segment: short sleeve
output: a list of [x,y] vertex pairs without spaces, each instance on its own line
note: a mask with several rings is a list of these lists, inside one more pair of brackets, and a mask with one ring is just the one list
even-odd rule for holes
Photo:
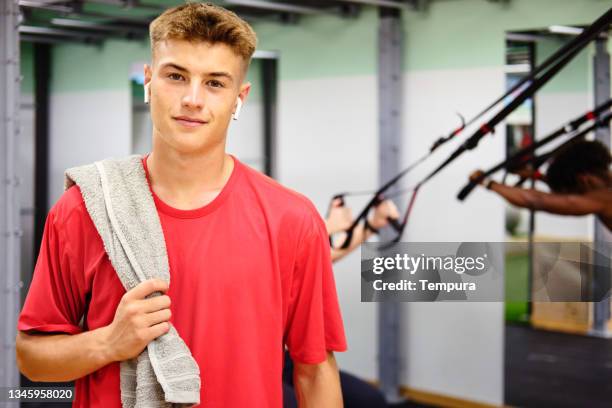
[[316,364],[326,361],[327,351],[346,351],[346,342],[332,268],[329,240],[323,222],[316,213],[307,221],[298,250],[292,284],[286,336],[286,342],[290,355],[294,361],[307,364]]
[[78,270],[81,263],[75,262],[71,254],[70,244],[67,239],[69,232],[64,230],[69,226],[57,214],[54,207],[47,216],[40,250],[35,267],[31,284],[22,310],[19,316],[17,329],[22,331],[61,332],[72,334],[80,333],[82,329],[79,324],[85,308],[85,295],[82,271]]

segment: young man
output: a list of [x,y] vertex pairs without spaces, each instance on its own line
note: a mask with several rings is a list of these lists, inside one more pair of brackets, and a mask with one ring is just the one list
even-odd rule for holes
[[[243,82],[256,44],[255,32],[232,12],[212,5],[191,3],[166,11],[151,24],[152,66],[145,66],[145,80],[154,128],[152,152],[141,160],[163,231],[171,281],[146,280],[127,292],[113,269],[77,186],[70,187],[50,211],[31,287],[18,323],[17,357],[20,370],[33,381],[76,381],[75,407],[120,407],[120,362],[140,356],[149,343],[168,332],[170,323],[185,342],[199,367],[201,382],[200,404],[204,407],[281,407],[283,350],[286,345],[295,363],[294,376],[298,402],[305,407],[341,407],[342,399],[333,351],[345,351],[346,345],[331,266],[328,238],[324,224],[313,205],[305,197],[285,188],[224,152],[229,121],[249,93],[250,84]],[[165,292],[165,296],[147,297],[157,291]]]
[[[510,203],[517,206],[562,215],[571,215],[576,216],[594,214],[606,225],[608,229],[612,230],[612,173],[609,168],[612,161],[609,149],[597,141],[580,141],[569,145],[555,154],[548,168],[545,180],[553,193],[547,193],[532,189],[526,189],[504,185],[491,180],[484,180],[482,184],[503,197]],[[470,176],[472,180],[480,176],[483,172],[477,171]]]

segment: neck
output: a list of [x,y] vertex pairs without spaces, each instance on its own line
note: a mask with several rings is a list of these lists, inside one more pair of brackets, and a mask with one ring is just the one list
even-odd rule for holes
[[147,164],[152,190],[165,202],[180,209],[187,209],[196,208],[206,204],[216,197],[228,180],[232,172],[234,164],[233,159],[225,153],[223,144],[212,149],[190,153],[181,152],[171,148],[158,138],[154,136],[152,153],[147,157]]

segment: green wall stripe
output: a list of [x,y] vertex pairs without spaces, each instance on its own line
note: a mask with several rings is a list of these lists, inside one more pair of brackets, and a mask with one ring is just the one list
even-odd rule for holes
[[[139,42],[114,40],[106,41],[101,47],[76,44],[63,44],[54,46],[52,66],[52,92],[75,92],[97,90],[127,90],[130,86],[130,71],[134,63],[150,62],[150,53],[148,39]],[[260,64],[254,60],[246,77],[253,85],[249,98],[256,100],[260,98],[258,87],[261,75]]]
[[[403,11],[403,23],[405,42],[403,65],[405,71],[499,67],[504,65],[504,32],[545,27],[552,24],[585,24],[592,21],[609,7],[609,0],[512,0],[505,5],[481,0],[433,0],[426,12]],[[280,55],[279,75],[281,80],[342,77],[357,75],[375,75],[377,70],[377,45],[378,13],[376,8],[365,6],[357,18],[345,19],[330,15],[302,17],[297,25],[292,25],[270,22],[260,22],[253,24],[259,38],[259,49],[279,51]],[[53,92],[74,92],[98,89],[129,89],[129,71],[132,63],[150,60],[148,40],[136,41],[109,40],[101,46],[66,44],[54,46],[52,88]],[[588,69],[588,58],[581,61],[566,74],[567,84],[560,80],[550,85],[547,92],[579,89],[583,74],[579,71]],[[24,60],[24,89],[31,88],[31,74]],[[254,85],[260,81],[255,66],[249,78]],[[166,0],[155,0],[159,4],[167,4]],[[28,51],[24,48],[23,56],[27,57]],[[256,85],[251,96],[256,97]]]
[[[543,93],[568,92],[586,92],[592,88],[592,82],[593,78],[591,61],[594,55],[594,47],[591,45],[581,52],[561,71],[547,84],[539,91]],[[536,52],[536,60],[541,63],[558,49],[566,43],[557,38],[551,38],[537,43]]]
[[553,24],[589,24],[611,7],[609,1],[597,0],[511,0],[507,4],[478,0],[444,1],[432,1],[429,10],[425,12],[404,12],[405,44],[404,67],[406,71],[437,69],[455,69],[500,66],[504,65],[504,37],[506,32],[548,27]]
[[106,90],[129,89],[129,76],[132,63],[149,61],[150,54],[148,41],[128,41],[110,40],[99,46],[93,46],[77,44],[63,44],[54,46],[52,57],[52,92],[75,92],[102,89]]
[[362,75],[374,75],[376,71],[377,57],[377,36],[378,18],[376,9],[366,6],[357,19],[344,19],[334,16],[310,16],[301,18],[298,24],[292,26],[266,22],[253,24],[258,36],[259,49],[280,51],[280,76],[283,80]]
[[23,78],[21,84],[21,93],[26,94],[34,94],[34,49],[33,44],[25,42],[20,43],[20,72]]

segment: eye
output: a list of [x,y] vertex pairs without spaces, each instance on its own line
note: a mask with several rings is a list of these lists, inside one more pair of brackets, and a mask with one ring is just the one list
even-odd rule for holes
[[168,78],[169,78],[176,81],[180,81],[184,79],[184,78],[181,74],[175,73],[170,73],[169,75],[168,73]]
[[225,85],[221,82],[217,80],[212,80],[208,81],[208,83],[209,85],[215,88],[223,88],[224,86]]

